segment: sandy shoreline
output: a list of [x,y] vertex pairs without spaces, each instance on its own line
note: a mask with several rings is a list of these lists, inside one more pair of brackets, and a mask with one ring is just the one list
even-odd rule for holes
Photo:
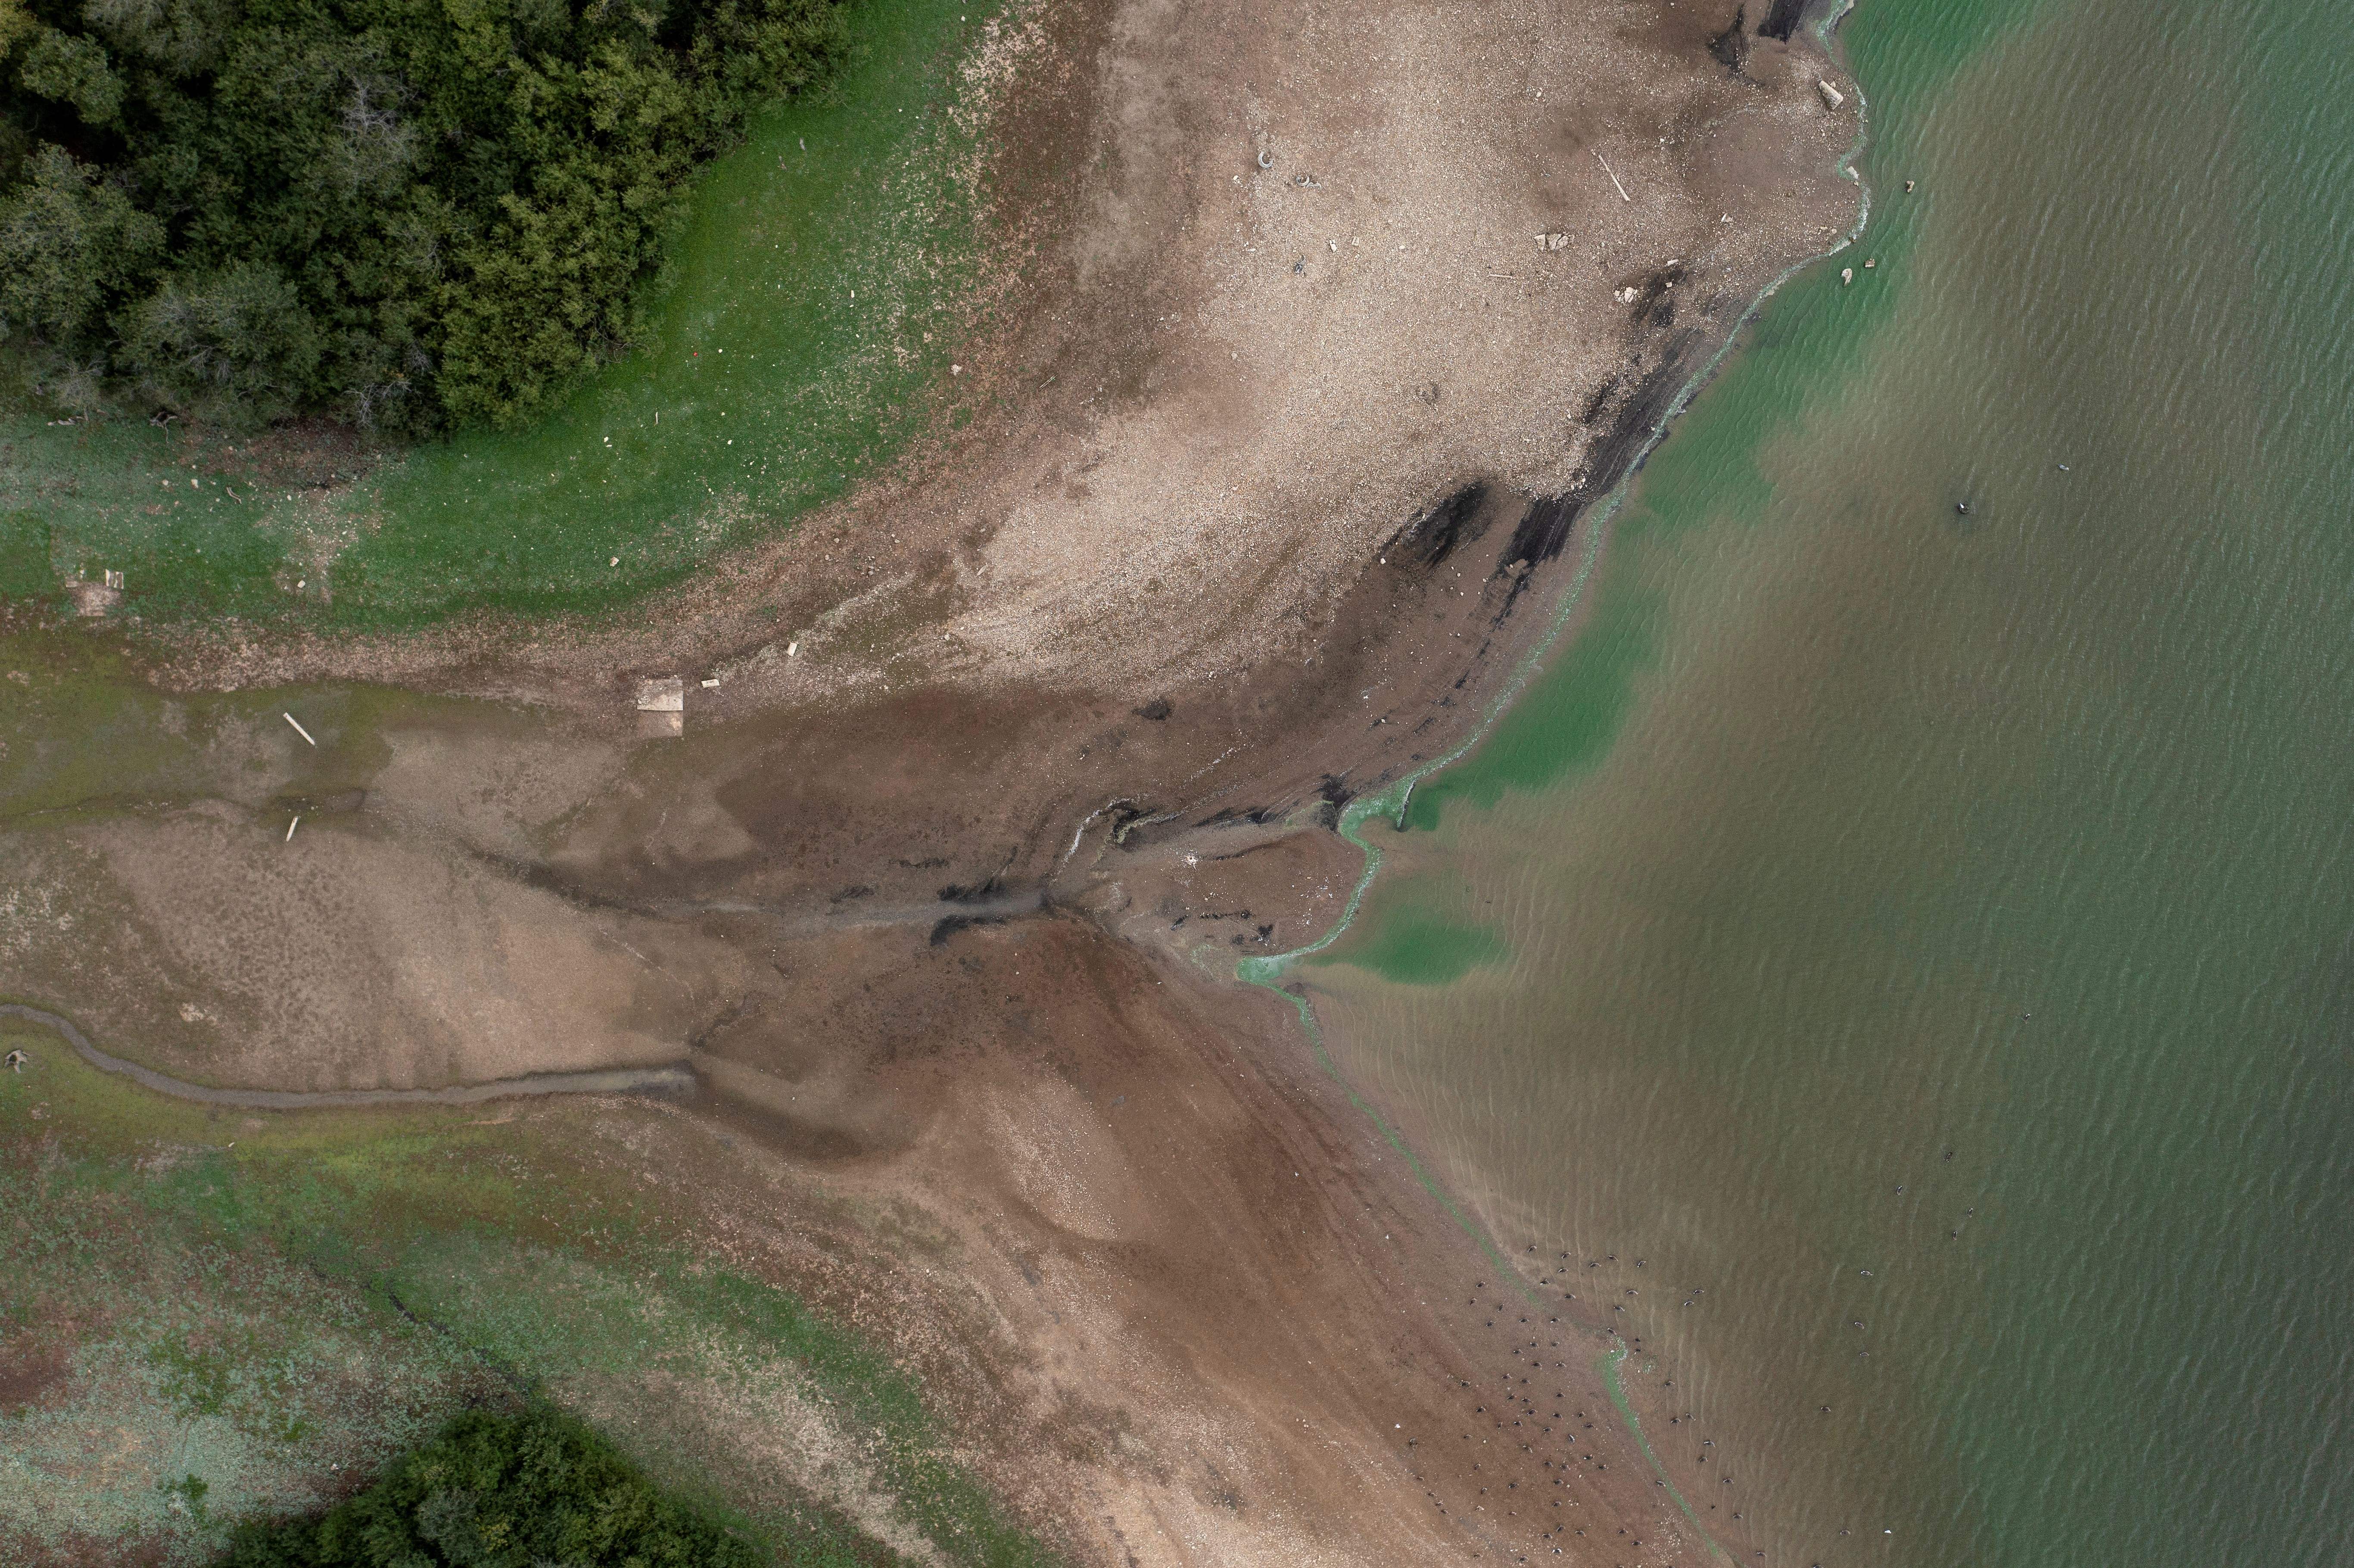
[[[695,1060],[708,1114],[846,1205],[771,1213],[758,1170],[692,1156],[716,1226],[757,1228],[777,1273],[938,1370],[982,1467],[1017,1505],[1105,1563],[1407,1562],[1538,1552],[1601,1563],[1629,1540],[1653,1563],[1706,1556],[1606,1406],[1588,1330],[1541,1313],[1529,1346],[1496,1337],[1497,1269],[1317,1063],[1288,1005],[1234,982],[1235,959],[1299,948],[1332,926],[1361,874],[1342,816],[1465,743],[1553,629],[1609,497],[1763,287],[1847,230],[1858,198],[1833,164],[1856,137],[1852,86],[1805,42],[1755,41],[1739,75],[1711,52],[1734,7],[1629,6],[1576,16],[1095,0],[1019,12],[1004,109],[1003,327],[969,356],[1002,411],[623,626],[456,629],[401,642],[213,641],[175,651],[155,675],[189,703],[221,688],[376,680],[472,701],[403,705],[320,684],[305,694],[329,758],[298,755],[264,726],[226,730],[215,784],[163,809],[9,832],[0,844],[10,882],[82,916],[74,931],[9,927],[12,991],[72,1003],[100,1039],[167,1075],[278,1090],[387,1090]],[[852,1215],[909,1204],[958,1242],[951,1279],[896,1270]],[[642,674],[694,672],[682,741],[638,745],[627,695]],[[356,795],[265,863],[288,791],[324,792],[321,768]],[[1500,1391],[1542,1361],[1558,1400],[1504,1410]],[[948,1344],[914,1345],[909,1321],[953,1323]]]

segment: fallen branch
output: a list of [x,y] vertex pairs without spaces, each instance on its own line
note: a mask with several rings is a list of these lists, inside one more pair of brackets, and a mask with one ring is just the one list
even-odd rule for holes
[[1624,201],[1631,203],[1631,197],[1627,192],[1598,150],[1593,150],[1595,155]]

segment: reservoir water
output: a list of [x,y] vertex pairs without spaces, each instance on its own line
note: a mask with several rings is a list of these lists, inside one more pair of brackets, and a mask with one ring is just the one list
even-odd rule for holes
[[1417,787],[1403,831],[1370,819],[1357,830],[1386,857],[1357,922],[1333,947],[1296,963],[1339,1071],[1392,1113],[1439,1182],[1517,1259],[1569,1257],[1583,1312],[1642,1348],[1624,1367],[1639,1404],[1691,1418],[1646,1432],[1709,1480],[1684,1488],[1709,1530],[1743,1561],[1833,1565],[2338,1565],[2354,1554],[2354,12],[2306,0],[2216,8],[2168,0],[1865,0],[1840,36],[1870,102],[1872,222],[1852,251],[1791,281],[1649,463],[1543,673],[1471,756]]

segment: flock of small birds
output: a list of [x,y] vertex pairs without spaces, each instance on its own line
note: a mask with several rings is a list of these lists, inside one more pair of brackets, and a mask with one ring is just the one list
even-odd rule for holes
[[[1585,1410],[1566,1388],[1597,1350],[1590,1336],[1597,1328],[1639,1355],[1645,1340],[1613,1320],[1645,1304],[1642,1256],[1622,1262],[1614,1252],[1579,1261],[1564,1251],[1519,1270],[1515,1286],[1474,1279],[1465,1298],[1516,1364],[1494,1384],[1458,1379],[1467,1408],[1453,1446],[1461,1445],[1459,1478],[1495,1525],[1526,1517],[1534,1530],[1532,1542],[1512,1548],[1514,1562],[1538,1556],[1562,1556],[1631,1568],[1626,1559],[1574,1544],[1587,1532],[1573,1511],[1593,1498],[1594,1485],[1614,1462],[1648,1468],[1644,1455],[1608,1409]],[[1714,1438],[1698,1435],[1696,1413],[1687,1408],[1667,1417],[1678,1438],[1693,1434],[1692,1461],[1732,1492],[1685,1499],[1702,1515],[1714,1512],[1742,1522],[1736,1478],[1727,1471]],[[1441,1515],[1449,1511],[1424,1471],[1451,1461],[1425,1452],[1425,1440],[1419,1436],[1405,1438],[1410,1471]],[[1672,1295],[1685,1309],[1702,1304],[1705,1287],[1654,1292],[1654,1301]],[[1621,1526],[1608,1543],[1640,1549],[1645,1541]],[[1672,1531],[1676,1510],[1663,1495],[1660,1526]],[[1561,1311],[1550,1312],[1537,1301],[1557,1290]],[[1822,1404],[1815,1414],[1833,1415],[1834,1405]],[[1866,1321],[1850,1318],[1848,1326],[1862,1331]],[[1875,1270],[1859,1268],[1861,1278],[1876,1278]],[[1810,1558],[1807,1568],[1826,1568]]]
[[[1588,1533],[1573,1513],[1592,1497],[1592,1487],[1575,1484],[1581,1470],[1596,1480],[1613,1463],[1644,1465],[1643,1457],[1605,1411],[1582,1409],[1564,1385],[1577,1377],[1574,1363],[1593,1352],[1577,1322],[1532,1306],[1527,1297],[1474,1280],[1464,1305],[1486,1312],[1481,1320],[1507,1347],[1516,1368],[1491,1389],[1458,1379],[1469,1408],[1458,1442],[1466,1445],[1461,1478],[1491,1513],[1500,1510],[1505,1519],[1530,1518],[1536,1528],[1532,1542],[1514,1552],[1514,1561],[1528,1562],[1532,1553],[1600,1561],[1600,1552],[1578,1552],[1571,1543]],[[1579,1272],[1565,1251],[1539,1270],[1532,1283],[1540,1290],[1560,1289],[1564,1305],[1578,1300]],[[1643,1548],[1645,1539],[1618,1525],[1609,1542],[1631,1549]],[[1590,1271],[1618,1264],[1615,1253],[1585,1262]],[[1410,1459],[1420,1465],[1421,1440],[1407,1438]],[[1426,1490],[1436,1509],[1448,1511],[1436,1490]],[[1640,1287],[1618,1287],[1627,1297],[1640,1298]],[[1631,1350],[1640,1351],[1642,1336],[1626,1336]],[[1687,1411],[1670,1421],[1680,1425],[1693,1418]],[[1705,1291],[1689,1292],[1687,1306]],[[1598,1302],[1588,1280],[1588,1301]]]

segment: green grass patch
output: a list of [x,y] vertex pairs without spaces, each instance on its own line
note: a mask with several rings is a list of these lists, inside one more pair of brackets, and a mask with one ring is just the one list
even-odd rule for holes
[[37,513],[23,510],[0,514],[0,597],[30,600],[49,595],[58,584],[51,561],[51,532],[46,520]]
[[942,381],[979,261],[972,123],[951,113],[962,87],[956,67],[992,9],[964,0],[865,0],[849,9],[850,49],[832,87],[756,113],[743,143],[704,172],[672,249],[646,340],[529,430],[476,434],[411,449],[339,493],[263,486],[249,447],[196,449],[180,433],[128,421],[61,427],[23,409],[0,426],[0,514],[27,513],[47,524],[54,572],[126,572],[130,609],[153,621],[224,615],[358,628],[409,628],[474,609],[528,614],[599,611],[682,579],[716,551],[778,530],[871,472],[932,421],[959,412],[932,384]]
[[[0,1343],[16,1361],[69,1368],[41,1399],[0,1411],[0,1552],[76,1540],[165,1542],[168,1561],[206,1562],[241,1523],[320,1514],[349,1477],[375,1476],[461,1408],[555,1404],[584,1414],[656,1483],[773,1561],[816,1565],[897,1562],[890,1540],[925,1542],[947,1562],[1020,1568],[1058,1559],[1013,1523],[952,1457],[916,1383],[876,1350],[776,1286],[702,1255],[687,1217],[640,1180],[638,1162],[610,1133],[632,1114],[579,1102],[498,1125],[480,1107],[246,1114],[156,1097],[88,1067],[48,1033],[5,1024],[0,1038],[35,1054],[27,1074],[0,1074],[0,1164],[18,1222],[0,1237]],[[816,1437],[866,1478],[863,1501],[797,1490],[757,1442],[773,1429],[779,1453]],[[101,1434],[117,1456],[98,1474],[86,1458]]]

